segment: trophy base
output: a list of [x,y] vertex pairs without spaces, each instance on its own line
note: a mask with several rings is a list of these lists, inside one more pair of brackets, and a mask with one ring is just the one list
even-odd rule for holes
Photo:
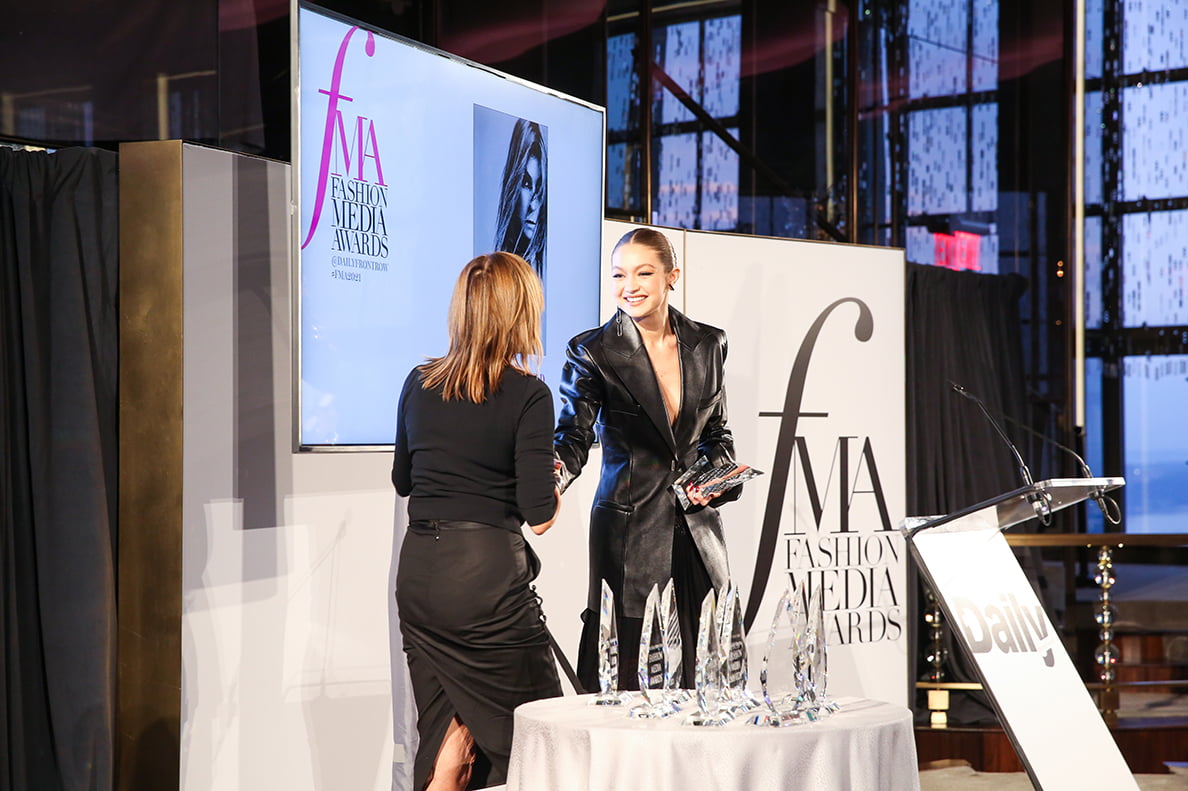
[[788,712],[809,722],[815,722],[833,713],[818,701],[814,694],[803,694],[799,696],[788,695],[784,698],[780,707]]
[[736,716],[743,715],[764,707],[763,702],[758,699],[755,695],[748,690],[735,690],[732,694],[727,705],[730,712]]
[[781,712],[772,712],[768,711],[755,714],[749,721],[752,725],[767,727],[787,727],[801,724],[803,721],[797,714]]
[[666,700],[673,705],[678,707],[692,700],[692,695],[690,691],[685,689],[667,689],[665,693]]
[[698,727],[719,727],[727,725],[733,718],[728,714],[722,712],[716,713],[710,713],[698,711],[690,715],[683,724]]
[[632,708],[628,712],[629,716],[633,718],[646,719],[663,719],[671,716],[678,711],[677,707],[664,701],[653,703],[646,702]]
[[629,692],[608,692],[606,693],[601,693],[596,696],[590,701],[590,705],[601,706],[622,706],[632,698]]

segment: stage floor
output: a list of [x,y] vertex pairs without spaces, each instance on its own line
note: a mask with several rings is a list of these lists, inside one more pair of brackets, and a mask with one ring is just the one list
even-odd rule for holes
[[[976,772],[968,766],[956,766],[937,769],[928,769],[920,771],[921,791],[1032,791],[1033,787],[1026,773],[986,773]],[[1138,787],[1143,791],[1188,791],[1188,774],[1141,774],[1135,776]]]
[[[939,769],[925,769],[920,772],[921,791],[1032,791],[1033,787],[1025,773],[980,773],[967,766],[953,766]],[[1145,775],[1134,775],[1140,791],[1188,791],[1188,774]],[[487,791],[506,791],[506,786],[493,787]]]

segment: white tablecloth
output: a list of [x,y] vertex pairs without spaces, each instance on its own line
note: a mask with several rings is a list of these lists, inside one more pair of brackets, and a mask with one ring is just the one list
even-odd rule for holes
[[911,711],[904,707],[858,698],[841,699],[842,711],[820,721],[781,728],[751,726],[740,719],[718,728],[699,728],[683,725],[684,712],[664,720],[629,719],[625,707],[591,707],[588,695],[538,700],[517,708],[507,791],[667,791],[726,791],[788,789],[855,791],[919,791],[919,780]]

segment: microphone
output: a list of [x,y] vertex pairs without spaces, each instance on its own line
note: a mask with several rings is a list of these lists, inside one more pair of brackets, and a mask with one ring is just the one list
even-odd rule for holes
[[[998,416],[1019,429],[1047,444],[1057,448],[1073,457],[1082,471],[1084,477],[1089,478],[1095,477],[1085,459],[1073,449],[1005,414],[1000,412]],[[1115,500],[1105,495],[1103,491],[1099,489],[1091,498],[1096,502],[1103,516],[1109,523],[1117,525],[1121,523],[1121,516],[1120,509]],[[952,388],[960,394],[972,400],[977,399],[962,387],[950,381]]]
[[[1015,444],[1011,441],[999,423],[992,415],[981,399],[968,391],[962,386],[950,380],[949,385],[954,392],[974,402],[979,408],[987,420],[1010,450],[1016,462],[1020,474],[1026,486],[1030,487],[1034,486],[1034,481],[1031,473]],[[1046,497],[1042,493],[1038,496],[1029,496],[1028,498],[1042,524],[1046,526],[1050,523],[1051,511]]]

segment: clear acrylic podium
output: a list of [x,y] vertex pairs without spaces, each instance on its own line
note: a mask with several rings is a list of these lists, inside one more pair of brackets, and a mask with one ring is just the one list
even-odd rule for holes
[[1137,785],[1048,616],[1002,534],[1008,528],[1100,496],[1125,484],[1123,478],[1074,478],[1036,482],[945,516],[907,518],[900,530],[960,644],[967,653],[1029,777],[1037,789],[1088,788],[1137,789]]

